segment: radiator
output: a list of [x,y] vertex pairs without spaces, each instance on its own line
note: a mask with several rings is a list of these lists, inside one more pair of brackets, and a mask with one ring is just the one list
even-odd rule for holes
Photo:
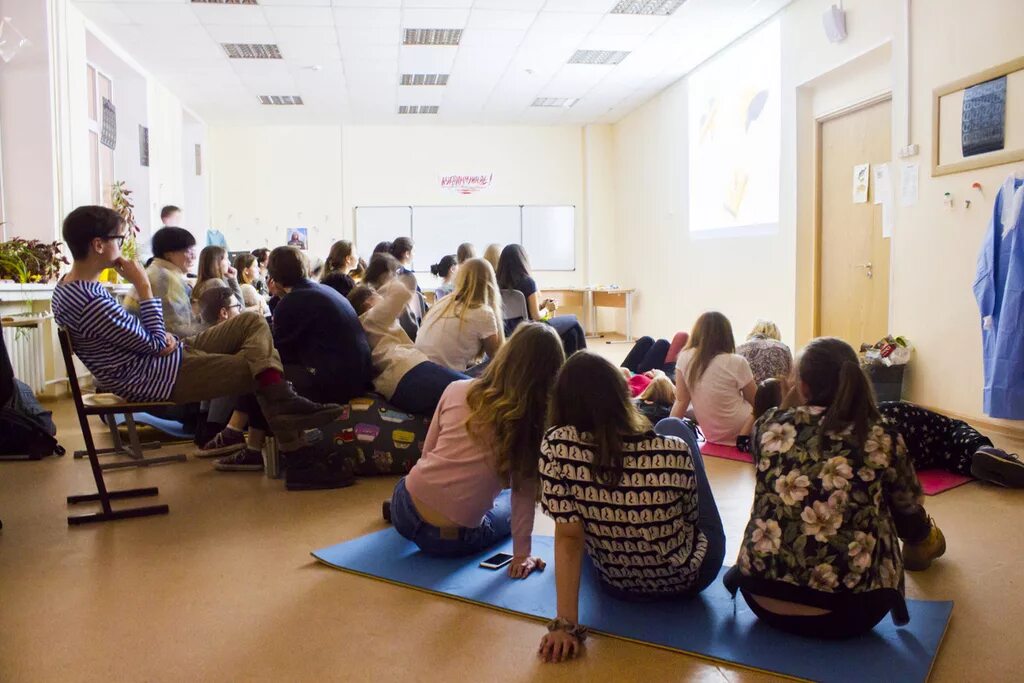
[[43,323],[49,316],[18,316],[11,319],[5,318],[3,322],[3,331],[4,341],[13,369],[15,377],[29,386],[37,394],[41,394],[46,386],[44,356]]

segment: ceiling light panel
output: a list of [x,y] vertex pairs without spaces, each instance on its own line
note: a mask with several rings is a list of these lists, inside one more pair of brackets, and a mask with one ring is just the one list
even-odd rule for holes
[[222,46],[229,58],[234,59],[283,59],[277,44],[222,43]]
[[398,114],[406,115],[409,114],[438,114],[440,108],[436,105],[402,105],[398,107]]
[[407,73],[400,76],[400,85],[405,86],[446,86],[449,78],[449,74],[424,74],[420,73],[416,74]]
[[642,15],[651,16],[668,16],[673,14],[687,0],[623,0],[610,10],[612,14]]
[[570,58],[568,63],[573,64],[600,65],[613,65],[621,63],[630,53],[626,51],[608,50],[577,50]]
[[208,4],[231,5],[254,5],[258,4],[257,0],[191,0],[191,4]]
[[410,46],[456,46],[460,43],[463,31],[462,29],[425,28],[406,28],[404,32],[403,44]]
[[266,105],[275,105],[279,106],[286,105],[303,105],[303,99],[299,96],[260,95],[258,97],[261,104]]
[[531,106],[536,107],[569,108],[573,107],[577,102],[578,104],[580,98],[566,98],[544,97],[538,97],[533,102]]

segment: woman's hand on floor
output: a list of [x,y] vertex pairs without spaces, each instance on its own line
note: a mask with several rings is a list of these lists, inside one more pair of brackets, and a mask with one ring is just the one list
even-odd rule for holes
[[541,571],[545,568],[546,564],[541,558],[532,556],[518,556],[513,558],[509,566],[508,573],[509,577],[517,579],[525,578],[534,571]]
[[581,643],[577,637],[564,631],[553,631],[548,633],[542,638],[538,652],[540,659],[547,663],[555,663],[574,658],[578,655],[581,649]]

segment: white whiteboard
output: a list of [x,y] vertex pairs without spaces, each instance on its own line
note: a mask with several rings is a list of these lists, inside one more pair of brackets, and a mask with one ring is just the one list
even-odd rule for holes
[[356,222],[355,243],[356,249],[360,256],[368,261],[374,247],[381,241],[391,241],[400,236],[411,237],[411,218],[412,210],[410,206],[388,207],[370,207],[363,206],[355,208]]
[[575,270],[575,206],[531,206],[507,205],[503,206],[448,206],[356,207],[356,247],[365,259],[379,241],[391,241],[400,236],[411,236],[415,243],[413,268],[418,272],[426,272],[445,255],[455,253],[459,244],[469,242],[475,245],[479,257],[488,244],[522,244],[530,259],[531,269],[539,271]]
[[413,237],[415,243],[414,262],[416,271],[429,271],[430,266],[437,263],[445,255],[455,253],[459,243],[470,242],[476,246],[477,254],[481,256],[487,245],[494,242],[503,245],[520,242],[521,236],[521,223],[520,206],[424,207],[412,207]]
[[532,270],[575,270],[575,210],[573,206],[522,206],[522,245],[527,252]]

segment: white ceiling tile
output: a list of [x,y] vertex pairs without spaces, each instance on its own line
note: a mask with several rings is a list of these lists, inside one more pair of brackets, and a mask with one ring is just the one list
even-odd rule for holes
[[348,28],[361,28],[365,27],[384,28],[394,28],[397,34],[401,25],[401,9],[374,9],[363,7],[356,8],[337,8],[333,10],[336,25],[339,31]]
[[331,7],[331,0],[259,0],[259,4],[266,6],[298,6],[321,7]]
[[337,61],[341,59],[340,51],[337,45],[328,45],[310,44],[299,42],[288,42],[278,41],[278,45],[284,58],[290,63],[304,65]]
[[402,28],[465,28],[470,13],[468,9],[403,9],[401,23]]
[[238,26],[216,25],[206,27],[209,36],[217,43],[274,43],[277,38],[269,26]]
[[333,29],[334,23],[333,13],[326,7],[263,7],[263,12],[268,23],[274,27],[282,26],[295,27],[329,27]]
[[272,29],[273,33],[277,40],[288,42],[302,42],[319,45],[334,45],[338,42],[336,30],[331,26],[305,27],[285,27],[279,26]]
[[468,31],[482,29],[498,29],[505,30],[528,29],[537,17],[537,12],[500,10],[490,10],[474,9],[470,14],[466,27]]
[[622,35],[602,34],[600,35],[592,33],[581,42],[578,49],[599,50],[608,50],[631,51],[635,50],[643,45],[645,41],[645,36],[639,35]]
[[441,105],[444,97],[446,88],[419,87],[417,88],[399,88],[397,92],[396,98],[397,104],[410,105]]
[[604,14],[607,13],[617,4],[618,0],[548,0],[545,6],[545,11],[557,11]]
[[87,3],[80,6],[81,11],[90,19],[101,26],[108,25],[122,25],[134,23],[130,16],[125,13],[121,7],[116,4],[109,2],[96,2],[94,3]]
[[414,8],[469,8],[473,6],[474,0],[403,0],[403,7],[407,9]]
[[399,54],[399,68],[402,73],[450,73],[457,51],[461,48],[451,47],[413,46],[401,46]]
[[601,20],[601,14],[586,14],[562,12],[549,12],[545,10],[539,14],[531,28],[531,33],[551,33],[560,35],[571,34],[588,34]]
[[365,8],[371,5],[378,8],[400,8],[402,5],[402,0],[332,0],[333,7],[350,7]]
[[476,9],[493,9],[510,10],[533,11],[539,11],[545,4],[546,0],[476,0],[473,6]]
[[204,25],[210,26],[217,25],[240,26],[264,26],[268,24],[262,8],[258,6],[248,5],[231,5],[193,4],[192,8],[195,14]]
[[146,4],[118,3],[117,7],[123,11],[133,22],[144,25],[151,26],[178,27],[200,24],[199,20],[192,10],[191,6],[187,4]]
[[401,32],[397,24],[393,27],[382,28],[378,27],[346,28],[339,28],[337,32],[338,42],[343,45],[392,45],[396,47],[401,43]]
[[516,52],[525,40],[527,32],[523,30],[475,30],[464,33],[459,48],[460,53],[465,50],[482,51],[492,54],[507,52],[510,56]]
[[343,61],[358,61],[371,63],[397,60],[399,53],[398,46],[349,45],[340,45],[339,49]]
[[617,15],[606,15],[594,29],[594,33],[599,34],[628,35],[649,35],[665,23],[667,18],[663,16]]

